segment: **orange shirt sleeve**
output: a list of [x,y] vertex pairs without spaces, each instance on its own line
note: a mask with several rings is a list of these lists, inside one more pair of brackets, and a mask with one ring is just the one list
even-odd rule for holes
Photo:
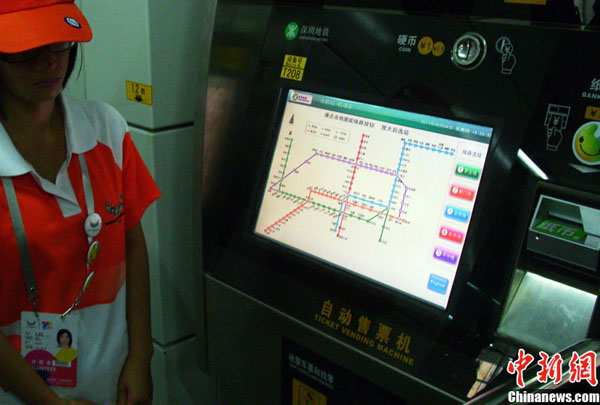
[[129,132],[127,132],[123,141],[123,161],[122,174],[123,202],[125,210],[125,228],[129,229],[138,224],[148,206],[160,196],[160,192],[132,140]]

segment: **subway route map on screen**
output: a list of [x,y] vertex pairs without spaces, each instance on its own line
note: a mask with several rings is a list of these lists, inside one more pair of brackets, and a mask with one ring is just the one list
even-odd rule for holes
[[256,234],[337,267],[444,309],[446,308],[462,252],[492,135],[492,128],[468,123],[414,113],[301,91],[289,90],[254,230]]

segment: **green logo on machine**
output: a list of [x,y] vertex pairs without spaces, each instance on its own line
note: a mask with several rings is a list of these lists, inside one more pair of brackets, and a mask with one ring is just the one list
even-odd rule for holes
[[298,36],[299,32],[299,27],[297,23],[295,22],[291,22],[286,26],[285,33],[285,38],[288,40],[292,40],[296,38]]
[[589,165],[600,165],[600,122],[590,122],[581,126],[576,132],[573,139],[573,151],[577,159],[582,163]]

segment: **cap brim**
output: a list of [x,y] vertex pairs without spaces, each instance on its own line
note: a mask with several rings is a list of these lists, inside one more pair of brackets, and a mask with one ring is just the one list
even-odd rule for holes
[[72,3],[63,3],[50,6],[32,9],[0,15],[0,53],[16,53],[58,42],[89,42],[92,38],[92,32],[88,22],[79,9]]

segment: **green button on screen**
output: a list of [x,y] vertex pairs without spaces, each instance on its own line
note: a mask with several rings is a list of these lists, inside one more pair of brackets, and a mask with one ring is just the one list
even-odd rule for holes
[[460,176],[466,177],[474,179],[478,179],[479,178],[481,173],[481,169],[462,164],[457,164],[455,173]]

